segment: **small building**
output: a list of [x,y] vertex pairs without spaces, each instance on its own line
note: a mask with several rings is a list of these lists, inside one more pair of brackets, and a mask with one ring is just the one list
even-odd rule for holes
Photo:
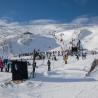
[[12,64],[11,65],[12,76],[12,80],[21,80],[28,79],[28,72],[27,61],[25,61],[19,60],[21,61],[17,60],[11,60]]

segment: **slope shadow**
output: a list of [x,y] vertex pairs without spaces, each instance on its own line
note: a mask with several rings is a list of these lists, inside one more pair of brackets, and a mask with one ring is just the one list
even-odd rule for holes
[[18,39],[17,37],[17,39],[13,39],[13,41],[11,43],[11,48],[13,52],[13,53],[17,54],[21,53],[25,53],[32,52],[33,49],[40,49],[42,51],[46,51],[59,47],[59,44],[57,44],[54,38],[47,37],[43,36],[34,36],[34,38],[29,38],[31,39],[27,38],[25,38],[21,39],[23,38]]
[[84,78],[70,78],[56,77],[52,77],[46,76],[40,73],[36,73],[36,75],[34,79],[32,80],[35,81],[48,82],[60,82],[58,83],[65,82],[94,82],[97,81],[93,78],[88,77]]
[[80,31],[79,38],[82,40],[86,37],[92,34],[92,32],[88,30],[84,29]]

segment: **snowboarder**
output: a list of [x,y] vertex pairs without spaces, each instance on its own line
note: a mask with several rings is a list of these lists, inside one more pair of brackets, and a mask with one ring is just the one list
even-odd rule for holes
[[50,64],[51,66],[51,63],[49,59],[47,62],[48,67],[48,71],[52,70],[51,69]]

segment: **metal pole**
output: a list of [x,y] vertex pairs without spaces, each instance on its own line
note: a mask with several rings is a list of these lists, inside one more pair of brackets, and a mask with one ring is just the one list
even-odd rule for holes
[[33,55],[33,65],[32,63],[33,72],[32,70],[33,77],[34,79],[35,73],[35,64],[34,66],[36,54],[36,52],[34,48]]

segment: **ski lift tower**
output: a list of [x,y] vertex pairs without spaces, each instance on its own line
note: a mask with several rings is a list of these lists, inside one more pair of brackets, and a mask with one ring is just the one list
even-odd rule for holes
[[30,78],[33,77],[34,79],[35,75],[35,67],[36,69],[35,62],[36,58],[39,54],[39,52],[34,49],[33,52],[33,60],[32,69],[33,69],[31,73],[30,74]]

